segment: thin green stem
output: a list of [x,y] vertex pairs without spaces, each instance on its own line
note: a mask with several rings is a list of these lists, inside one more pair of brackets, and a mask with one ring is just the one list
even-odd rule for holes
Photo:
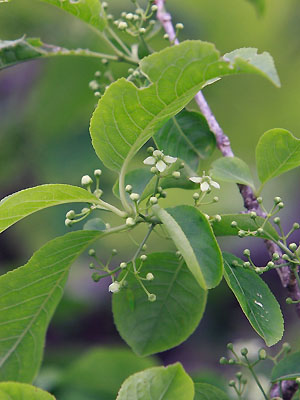
[[109,33],[118,43],[122,48],[123,49],[125,54],[126,54],[131,58],[132,58],[132,54],[131,53],[125,44],[118,35],[114,32],[112,28],[108,27],[106,28]]
[[104,200],[99,199],[97,205],[106,209],[107,210],[112,212],[122,218],[126,218],[127,217],[127,213],[118,209],[118,208],[108,203],[103,201]]
[[144,246],[153,230],[155,225],[154,224],[150,224],[152,225],[150,226],[146,235],[141,243],[138,248],[136,252],[133,257],[132,261],[136,259],[141,251],[143,246]]
[[265,399],[265,400],[269,400],[268,397],[265,392],[254,370],[252,365],[249,361],[248,357],[245,354],[244,357],[247,363],[248,368],[254,379],[256,383],[263,395]]

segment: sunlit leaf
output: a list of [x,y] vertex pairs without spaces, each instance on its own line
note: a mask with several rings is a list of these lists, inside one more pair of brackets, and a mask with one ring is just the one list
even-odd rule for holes
[[200,113],[184,110],[172,118],[155,134],[154,139],[158,147],[163,150],[165,154],[168,154],[179,158],[189,165],[192,169],[197,170],[198,165],[201,160],[209,157],[213,152],[216,146],[216,142],[215,135],[210,130],[205,118]]
[[300,140],[293,136],[289,131],[282,129],[273,129],[264,133],[257,144],[256,153],[256,159],[259,178],[263,184],[269,180],[297,167],[300,166]]
[[[224,253],[224,274],[227,284],[233,292],[250,323],[255,330],[264,340],[268,347],[277,343],[282,337],[284,329],[283,319],[279,304],[265,282],[253,271],[243,268],[243,261],[229,253]],[[233,265],[234,261],[238,263],[238,267]]]
[[142,268],[142,274],[145,275],[150,272],[154,275],[154,280],[150,282],[145,282],[148,291],[156,295],[156,302],[148,301],[147,296],[133,275],[129,274],[126,279],[129,289],[122,290],[113,296],[113,307],[114,321],[121,336],[138,355],[149,355],[169,349],[181,343],[189,337],[198,325],[202,317],[206,303],[206,292],[200,288],[197,282],[183,261],[171,253],[155,253],[149,255]]
[[101,31],[106,27],[106,21],[100,0],[40,0],[45,2],[56,6],[73,15],[97,29]]
[[49,184],[23,190],[8,196],[1,200],[0,205],[0,232],[1,232],[30,214],[49,207],[69,203],[84,203],[97,204],[98,200],[95,196],[82,188],[74,186],[61,184]]
[[206,383],[195,383],[195,396],[194,400],[230,400],[226,393],[214,386]]
[[248,52],[244,49],[229,54],[223,59],[212,44],[199,41],[186,41],[177,46],[170,47],[144,58],[140,64],[140,68],[152,83],[149,87],[139,89],[131,82],[123,78],[113,83],[106,91],[104,95],[100,100],[91,120],[91,133],[93,144],[97,154],[107,167],[118,172],[125,169],[130,160],[149,138],[171,118],[184,108],[199,90],[209,81],[214,78],[235,73],[249,73],[258,74],[270,79],[273,83],[278,84],[278,80],[272,59],[268,53],[257,55],[251,48]]
[[254,187],[253,179],[250,170],[248,166],[245,162],[240,159],[236,157],[223,157],[218,159],[212,163],[212,168],[210,172],[212,177],[216,180],[222,181],[242,184]]
[[22,383],[16,382],[2,382],[0,385],[0,396],[1,400],[55,400],[54,396],[40,389],[30,385]]
[[272,382],[287,380],[294,380],[298,378],[300,378],[300,352],[296,352],[283,358],[278,364],[273,367],[271,378]]
[[137,373],[128,378],[122,385],[116,400],[148,400],[152,399],[167,400],[194,400],[194,385],[192,380],[179,363],[177,363],[166,367],[159,367],[148,369],[142,372]]
[[155,215],[160,219],[173,242],[182,255],[188,267],[198,282],[201,287],[205,289],[217,286],[222,278],[223,270],[222,256],[211,227],[206,217],[198,210],[195,207],[182,205],[173,208],[163,209],[156,205],[152,208]]
[[41,362],[44,346],[45,336],[47,328],[57,305],[61,299],[71,264],[89,245],[104,233],[94,231],[76,231],[55,239],[49,242],[34,254],[27,264],[0,277],[0,381],[12,380],[30,383],[35,377]]

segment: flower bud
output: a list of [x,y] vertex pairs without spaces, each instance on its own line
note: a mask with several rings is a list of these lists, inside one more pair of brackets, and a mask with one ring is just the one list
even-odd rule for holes
[[219,201],[219,197],[215,196],[213,199],[213,203],[214,201],[215,203]]
[[250,268],[251,265],[250,262],[244,262],[243,265],[244,268]]
[[99,282],[101,278],[101,274],[100,276],[99,274],[95,272],[96,273],[93,273],[91,277],[94,282]]
[[133,18],[133,13],[127,13],[125,17],[127,20],[132,20]]
[[214,215],[216,216],[214,217],[216,222],[221,222],[222,218],[221,216],[217,214],[218,215]]
[[113,293],[116,293],[120,291],[120,283],[116,281],[114,282],[109,285],[109,291]]
[[129,196],[132,201],[136,202],[140,199],[140,195],[137,193],[131,193],[130,196]]
[[280,219],[281,218],[278,217],[274,218],[274,223],[278,225],[279,223],[280,225]]
[[88,255],[93,257],[97,254],[96,253],[94,249],[90,249],[88,252]]
[[143,35],[144,34],[146,33],[146,29],[142,27],[143,28],[139,28],[139,33]]
[[300,228],[300,227],[299,223],[294,223],[293,225],[293,229],[296,230]]
[[221,357],[219,361],[220,364],[223,365],[229,364],[228,363],[228,362],[226,358],[225,357]]
[[237,222],[236,221],[232,221],[231,224],[232,229],[233,228],[237,227]]
[[184,25],[181,23],[177,23],[176,25],[176,29],[180,30],[184,29]]
[[276,261],[279,260],[280,257],[278,253],[276,252],[274,252],[272,256],[272,260]]
[[269,268],[273,268],[275,266],[274,262],[270,261],[267,263],[267,267]]
[[65,221],[65,226],[70,227],[72,226],[73,222],[71,219],[66,218]]
[[261,204],[263,200],[262,197],[258,197],[257,200],[258,203]]
[[154,275],[151,273],[147,273],[146,278],[148,281],[152,281],[154,279]]
[[265,349],[260,349],[259,352],[259,359],[261,360],[265,360],[267,358],[267,354]]
[[152,5],[151,7],[151,11],[154,12],[156,12],[158,9],[157,5]]
[[71,210],[67,212],[66,215],[66,219],[73,219],[75,216],[76,215],[74,210]]
[[256,212],[255,211],[251,211],[250,214],[251,219],[255,219],[257,216]]
[[94,176],[96,177],[100,177],[102,173],[102,170],[101,169],[98,169],[94,170]]
[[234,387],[236,385],[234,380],[230,380],[228,384],[230,387]]
[[147,255],[144,254],[140,256],[141,261],[146,261],[147,259]]
[[277,204],[281,202],[283,200],[281,198],[277,196],[277,197],[274,198],[274,203]]
[[169,36],[166,32],[166,35],[165,33],[163,37],[165,40],[169,40]]
[[243,252],[244,255],[248,257],[250,256],[250,250],[249,249],[245,249]]
[[283,260],[288,261],[289,261],[289,256],[287,254],[283,254],[282,257]]
[[200,197],[199,193],[195,192],[193,195],[193,199],[196,200],[198,200]]
[[288,305],[293,304],[293,300],[289,297],[287,299],[286,297],[286,302]]
[[262,233],[264,232],[262,228],[258,228],[257,231],[258,235],[264,234]]
[[120,268],[124,269],[125,268],[127,267],[127,263],[125,262],[121,262],[120,264]]
[[172,175],[175,179],[179,179],[181,175],[179,171],[174,171],[172,174]]
[[84,175],[81,179],[81,185],[84,186],[88,186],[92,184],[93,182],[93,181],[89,175]]
[[241,350],[241,354],[242,356],[246,356],[248,353],[248,349],[246,348],[242,348]]
[[155,167],[151,167],[150,172],[154,174],[157,174],[158,173],[158,169]]
[[126,185],[125,190],[126,192],[130,193],[132,190],[132,186],[130,185]]
[[238,236],[241,238],[245,237],[246,236],[246,232],[243,230],[239,230],[238,232]]
[[282,348],[287,352],[291,351],[291,345],[289,343],[285,342],[284,344],[283,342]]
[[124,21],[120,21],[122,22],[119,22],[118,27],[118,29],[123,30],[127,29],[128,28],[128,24]]
[[125,224],[126,222],[126,225],[130,227],[135,225],[136,224],[133,218],[131,217],[129,217],[127,218]]
[[152,147],[148,147],[147,150],[148,155],[149,154],[153,154],[153,153],[155,149]]
[[157,204],[158,200],[156,197],[152,196],[149,201],[150,201],[150,202],[152,205]]
[[281,203],[278,203],[278,208],[281,209],[284,207],[284,203],[283,202],[279,202]]
[[148,300],[151,302],[155,302],[156,300],[156,295],[154,294],[149,294],[148,296]]
[[296,251],[298,247],[296,243],[290,243],[289,245],[289,249],[292,251]]
[[229,366],[230,365],[233,365],[237,362],[232,358],[231,357],[228,361]]

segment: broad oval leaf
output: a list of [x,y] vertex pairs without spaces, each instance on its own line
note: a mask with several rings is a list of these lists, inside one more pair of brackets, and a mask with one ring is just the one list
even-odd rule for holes
[[153,281],[145,283],[147,290],[156,295],[156,302],[149,302],[145,293],[133,275],[129,274],[127,278],[129,284],[127,289],[113,295],[113,313],[116,326],[120,334],[136,353],[143,356],[167,350],[180,344],[190,336],[199,324],[205,308],[207,294],[198,284],[184,262],[171,253],[155,253],[149,255],[147,259],[143,264],[142,272],[143,276],[150,272],[155,276]]
[[155,134],[154,139],[159,149],[163,149],[164,153],[180,158],[192,168],[192,169],[197,170],[199,162],[203,159],[208,158],[213,152],[216,146],[216,142],[215,135],[210,130],[206,120],[201,113],[184,110],[172,118]]
[[2,232],[10,226],[33,213],[48,207],[69,203],[83,202],[85,203],[96,204],[100,201],[93,195],[86,190],[82,188],[74,186],[62,184],[48,184],[27,189],[17,192],[2,199],[0,203],[0,232]]
[[0,385],[0,396],[1,400],[55,400],[55,397],[48,393],[36,387],[27,384],[16,382],[2,382]]
[[[108,168],[119,172],[121,168],[126,169],[128,162],[156,131],[161,128],[166,121],[182,110],[203,86],[211,79],[225,75],[237,73],[252,73],[262,75],[275,82],[276,71],[270,57],[267,53],[254,57],[247,53],[245,59],[243,52],[237,53],[226,61],[219,53],[212,44],[199,41],[187,41],[176,46],[170,47],[144,58],[140,64],[140,68],[152,83],[148,87],[139,89],[132,83],[122,78],[110,85],[100,100],[91,120],[90,130],[94,148],[98,156]],[[257,63],[257,57],[265,62]]]
[[205,383],[195,383],[195,396],[194,400],[230,400],[227,394],[218,388],[212,385]]
[[194,207],[184,205],[164,210],[157,205],[152,207],[155,215],[160,219],[173,242],[182,255],[188,267],[201,287],[205,289],[209,289],[218,285],[222,279],[223,271],[223,265],[221,252],[215,238],[211,227],[207,219],[199,210]]
[[34,378],[41,363],[46,331],[55,309],[61,299],[71,263],[92,243],[104,233],[92,231],[76,231],[55,239],[49,242],[34,254],[27,264],[0,277],[0,380],[13,380],[30,383]]
[[[125,186],[129,184],[133,187],[132,191],[139,194],[142,200],[146,198],[154,193],[157,177],[152,174],[148,168],[141,168],[136,170],[133,170],[127,173],[125,177]],[[173,164],[162,173],[161,174],[160,185],[163,189],[178,188],[189,190],[195,190],[199,188],[199,185],[191,182],[188,178],[197,174],[190,169],[186,164],[183,169],[180,169],[180,178],[176,179],[172,176],[172,172],[179,169],[179,165],[181,164],[181,160],[179,160]],[[115,196],[119,198],[119,181],[117,180],[113,188],[113,192]],[[127,193],[127,199],[130,199]]]
[[53,5],[56,6],[73,15],[97,29],[101,31],[105,28],[106,24],[105,16],[100,0],[47,0],[40,0]]
[[[251,218],[249,214],[225,214],[221,216],[221,221],[216,221],[212,223],[212,227],[215,235],[218,236],[238,236],[238,232],[240,229],[246,232],[254,232],[264,224],[265,219],[261,217],[256,217],[255,220]],[[279,240],[279,235],[275,228],[269,222],[264,225],[263,233],[258,237],[266,239],[271,239],[275,241]],[[231,224],[233,221],[237,221],[237,227],[232,227]]]
[[300,378],[300,352],[296,352],[283,358],[277,365],[275,365],[272,371],[271,377],[271,381],[273,382],[287,380],[294,380],[298,378]]
[[53,45],[46,44],[37,38],[27,38],[23,37],[15,40],[0,40],[0,69],[2,69],[19,63],[32,60],[39,58],[47,58],[57,56],[76,56],[91,57],[102,58],[103,56],[96,52],[91,51],[87,49],[76,49],[72,50]]
[[273,129],[264,133],[257,144],[256,151],[256,160],[259,179],[264,184],[269,180],[297,167],[300,166],[300,140],[293,136],[289,131],[282,129]]
[[61,377],[59,384],[59,388],[71,388],[84,396],[93,395],[100,399],[108,397],[115,398],[122,383],[126,379],[132,374],[145,369],[157,366],[158,364],[155,358],[141,358],[132,353],[128,348],[115,348],[117,347],[105,348],[97,347],[91,349],[70,365],[64,372]]
[[[267,285],[255,272],[248,269],[243,268],[243,261],[229,253],[223,253],[224,259],[224,274],[227,284],[233,292],[250,323],[255,330],[264,340],[268,347],[277,343],[282,337],[284,329],[283,319],[279,304]],[[238,262],[238,266],[232,265],[233,261]]]
[[212,163],[212,168],[210,172],[214,179],[229,182],[242,184],[250,186],[254,189],[254,184],[250,170],[247,164],[242,160],[236,157],[223,157],[218,159]]
[[194,384],[192,380],[179,363],[177,363],[166,367],[155,367],[135,374],[128,378],[122,385],[116,400],[148,400],[152,399],[167,400],[194,400]]

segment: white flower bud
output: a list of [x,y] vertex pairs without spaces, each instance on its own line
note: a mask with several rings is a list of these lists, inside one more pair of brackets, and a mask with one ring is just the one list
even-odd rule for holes
[[95,80],[93,80],[89,82],[89,86],[91,90],[95,91],[99,89],[99,85],[97,81]]
[[140,195],[137,193],[131,193],[129,197],[130,197],[131,200],[135,202],[139,200],[140,199]]
[[158,203],[158,199],[155,197],[153,195],[150,199],[150,203],[153,204],[153,205]]
[[127,21],[128,20],[132,20],[133,18],[133,14],[131,13],[127,13],[126,16]]
[[158,6],[156,5],[152,5],[151,10],[152,12],[156,12],[158,10]]
[[132,191],[132,186],[130,185],[126,185],[125,190],[125,191],[129,193],[130,192]]
[[146,261],[147,259],[147,255],[144,254],[140,256],[141,261]]
[[154,294],[149,294],[148,296],[148,300],[151,302],[155,302],[156,300],[156,295]]
[[107,230],[111,228],[111,225],[109,223],[105,223],[105,226]]
[[70,227],[72,226],[73,222],[71,219],[66,218],[65,221],[65,226]]
[[125,224],[126,222],[126,225],[130,227],[135,225],[135,222],[133,218],[131,217],[129,217],[127,218]]
[[163,156],[163,152],[159,150],[154,150],[153,155],[155,157],[159,157]]
[[127,267],[127,263],[125,262],[121,262],[120,264],[120,268],[124,269],[125,268]]
[[176,25],[176,29],[180,30],[184,29],[184,25],[181,23],[177,23]]
[[179,179],[181,175],[179,171],[174,171],[172,174],[172,175],[175,179]]
[[146,33],[146,29],[144,28],[140,28],[139,31],[140,34],[145,34]]
[[125,21],[121,21],[120,23],[119,21],[118,28],[118,29],[123,30],[127,29],[128,25]]
[[158,173],[158,169],[155,167],[151,167],[150,172],[154,174],[157,174]]
[[84,186],[88,186],[92,184],[93,182],[93,181],[89,175],[84,175],[81,179],[81,185]]
[[108,3],[106,2],[102,2],[102,6],[103,8],[107,8],[108,7]]
[[113,293],[116,293],[120,291],[120,286],[119,282],[116,281],[116,282],[111,283],[109,286],[109,291]]
[[101,169],[98,169],[94,170],[94,176],[97,177],[101,176],[102,172],[102,170]]
[[165,40],[169,40],[169,36],[166,32],[166,35],[165,33],[163,37]]
[[146,278],[148,281],[152,281],[154,279],[154,275],[151,273],[147,273]]
[[74,218],[75,216],[76,215],[74,210],[71,210],[67,212],[66,215],[66,219],[70,219],[70,220]]
[[82,213],[87,213],[91,210],[90,209],[86,207],[82,209],[81,212]]
[[221,217],[220,215],[215,215],[215,217],[214,217],[216,222],[220,222],[222,218]]

